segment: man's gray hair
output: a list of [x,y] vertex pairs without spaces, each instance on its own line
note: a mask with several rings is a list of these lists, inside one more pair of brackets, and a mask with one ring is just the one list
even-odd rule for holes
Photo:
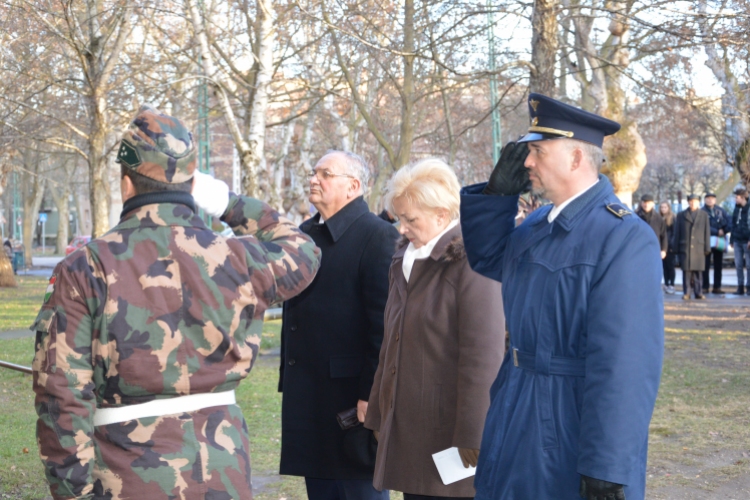
[[573,139],[569,139],[570,149],[571,151],[577,148],[581,150],[586,158],[590,161],[593,167],[599,171],[604,164],[606,160],[603,150],[598,146],[584,141]]
[[328,150],[324,155],[335,154],[339,154],[343,156],[345,164],[346,173],[354,177],[360,181],[362,194],[366,194],[369,184],[370,174],[370,170],[366,160],[361,156],[349,151],[333,150]]

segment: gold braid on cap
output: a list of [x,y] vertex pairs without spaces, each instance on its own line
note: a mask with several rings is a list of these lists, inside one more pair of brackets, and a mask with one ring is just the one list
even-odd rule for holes
[[533,126],[528,129],[529,132],[535,132],[559,135],[564,137],[571,138],[574,136],[574,132],[570,131],[567,131],[545,127]]

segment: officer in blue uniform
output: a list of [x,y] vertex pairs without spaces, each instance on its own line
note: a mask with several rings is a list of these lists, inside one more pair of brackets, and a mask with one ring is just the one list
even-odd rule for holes
[[[617,123],[533,92],[528,100],[531,122],[528,135],[506,145],[487,183],[463,188],[461,203],[461,223],[468,259],[474,271],[503,283],[503,297],[510,347],[491,392],[492,401],[486,420],[475,481],[476,500],[640,500],[644,499],[648,432],[660,379],[663,355],[663,302],[660,284],[661,270],[660,246],[652,229],[617,200],[610,182],[597,171],[605,159],[601,149],[604,137],[620,130]],[[535,211],[517,228],[514,223],[520,193],[528,190],[529,180],[533,191],[553,203]]]

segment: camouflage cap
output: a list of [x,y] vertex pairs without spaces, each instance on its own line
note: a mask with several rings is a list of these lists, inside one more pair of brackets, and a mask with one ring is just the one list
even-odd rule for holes
[[169,183],[181,183],[192,179],[196,166],[196,152],[191,133],[179,119],[161,113],[153,106],[145,105],[140,108],[127,130],[123,135],[117,157],[118,162],[140,174],[160,182]]

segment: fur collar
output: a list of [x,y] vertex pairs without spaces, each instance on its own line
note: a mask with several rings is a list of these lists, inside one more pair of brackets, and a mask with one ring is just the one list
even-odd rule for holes
[[[455,236],[446,247],[440,260],[448,262],[456,262],[466,258],[465,248],[462,236]],[[397,241],[396,250],[402,250],[409,244],[409,240],[402,235]]]

